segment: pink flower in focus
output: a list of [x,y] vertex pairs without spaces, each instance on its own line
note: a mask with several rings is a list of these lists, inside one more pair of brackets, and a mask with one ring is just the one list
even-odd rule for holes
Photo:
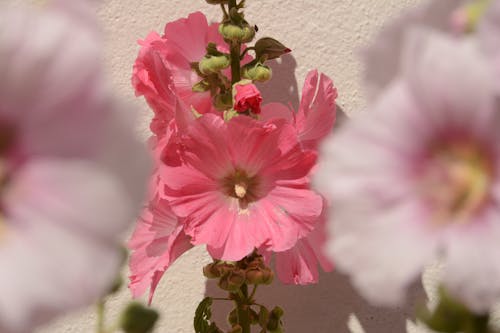
[[304,285],[317,283],[319,279],[318,263],[325,272],[331,272],[334,268],[333,264],[326,254],[325,248],[327,240],[327,233],[325,228],[326,224],[326,203],[324,203],[324,211],[316,223],[314,229],[307,237],[300,239],[293,248],[284,252],[279,252],[275,254],[275,263],[277,275],[282,282],[286,284],[293,284]]
[[263,123],[244,116],[236,117],[226,123],[218,116],[206,114],[192,124],[182,138],[182,149],[178,151],[180,164],[170,164],[166,159],[159,167],[160,178],[165,185],[165,196],[175,214],[184,220],[186,234],[192,237],[192,245],[206,244],[212,257],[224,260],[239,260],[257,248],[273,251],[285,251],[294,246],[297,240],[307,235],[313,228],[323,209],[322,198],[310,189],[307,177],[316,160],[316,152],[302,150],[292,127],[281,121]]
[[184,232],[184,227],[173,213],[167,201],[158,198],[150,203],[143,213],[137,225],[133,235],[128,245],[133,251],[129,263],[131,272],[129,289],[130,287],[133,297],[139,297],[150,287],[149,303],[151,303],[154,292],[161,278],[168,267],[181,255],[192,247],[190,239]]
[[144,185],[148,172],[146,151],[135,139],[131,125],[122,105],[118,105],[105,85],[100,64],[101,48],[96,28],[90,25],[87,20],[75,20],[76,8],[69,15],[63,8],[40,10],[21,8],[16,9],[1,7],[0,12],[0,70],[3,79],[0,84],[0,261],[2,269],[0,288],[0,332],[5,333],[33,332],[34,327],[70,310],[91,304],[106,293],[116,278],[123,260],[118,238],[134,217],[143,199]]
[[486,313],[500,298],[500,226],[498,222],[500,214],[498,203],[500,199],[500,109],[496,89],[497,83],[486,56],[472,40],[455,38],[426,30],[413,30],[405,40],[403,64],[399,78],[394,81],[372,106],[370,115],[349,121],[325,146],[324,153],[325,160],[317,181],[324,185],[331,198],[334,207],[330,230],[334,238],[329,244],[337,268],[349,274],[360,292],[374,303],[392,305],[401,301],[404,296],[406,287],[419,276],[425,265],[439,258],[444,262],[443,284],[448,291],[478,313]]
[[331,79],[317,70],[313,70],[308,73],[303,87],[301,103],[297,112],[280,103],[271,103],[263,106],[260,119],[264,121],[268,121],[272,119],[284,119],[293,126],[296,130],[298,138],[304,148],[316,150],[321,141],[332,132],[336,117],[336,106],[335,101],[337,97],[337,91]]
[[235,101],[234,105],[234,109],[238,112],[245,112],[249,111],[255,114],[261,114],[261,109],[262,97],[259,91],[256,86],[249,81],[249,83],[238,83],[234,85],[235,96],[234,97]]

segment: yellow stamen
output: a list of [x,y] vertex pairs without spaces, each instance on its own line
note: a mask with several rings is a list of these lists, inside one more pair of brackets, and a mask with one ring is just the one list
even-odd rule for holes
[[234,191],[237,197],[241,199],[242,199],[246,196],[248,185],[242,182],[241,182],[234,185]]

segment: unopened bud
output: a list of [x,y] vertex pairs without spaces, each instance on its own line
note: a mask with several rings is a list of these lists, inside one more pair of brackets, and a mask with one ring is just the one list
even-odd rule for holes
[[202,59],[199,63],[199,68],[200,72],[206,75],[212,73],[216,73],[220,71],[229,67],[230,65],[230,61],[228,57],[224,55],[220,55],[222,56],[207,56]]
[[209,279],[219,278],[220,277],[220,273],[216,266],[218,264],[214,263],[213,263],[206,265],[203,269],[203,275]]
[[252,41],[255,36],[255,29],[249,25],[247,23],[241,27],[237,25],[229,23],[224,23],[219,26],[219,31],[223,38],[229,40],[238,42],[245,43]]
[[272,76],[272,72],[271,68],[260,63],[259,63],[254,66],[244,66],[243,71],[243,77],[250,80],[254,81],[263,82],[270,80]]
[[262,283],[264,276],[264,274],[258,269],[251,269],[246,271],[246,278],[249,284],[257,285]]
[[235,270],[225,275],[223,275],[219,281],[219,287],[224,290],[229,291],[235,291],[239,289],[243,284],[245,282],[245,278],[244,271],[240,270]]
[[265,37],[258,40],[255,44],[255,50],[257,59],[269,60],[281,57],[283,55],[291,52],[291,50],[275,39],[269,37]]
[[274,272],[271,270],[267,268],[263,271],[263,275],[262,284],[269,285],[273,282],[274,278]]

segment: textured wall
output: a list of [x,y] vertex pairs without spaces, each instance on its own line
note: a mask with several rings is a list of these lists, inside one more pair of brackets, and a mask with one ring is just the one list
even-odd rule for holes
[[[285,58],[281,64],[275,64],[275,81],[262,88],[272,92],[270,98],[289,101],[295,105],[298,99],[296,86],[301,87],[306,73],[309,69],[318,68],[333,78],[339,90],[339,104],[349,113],[359,110],[364,104],[359,82],[360,67],[355,51],[371,37],[388,18],[404,8],[416,4],[418,0],[248,0],[248,17],[250,22],[258,24],[262,35],[274,36],[293,49],[293,57]],[[363,332],[361,325],[365,332],[394,333],[405,332],[407,324],[405,317],[413,312],[412,307],[422,296],[422,290],[417,285],[411,293],[411,301],[408,306],[397,309],[379,309],[369,306],[353,291],[345,277],[334,273],[322,275],[320,285],[308,287],[293,287],[276,284],[271,288],[262,288],[259,293],[264,303],[284,305],[286,312],[287,333],[312,332]],[[136,99],[130,84],[131,69],[138,50],[136,40],[143,37],[151,30],[161,31],[165,23],[197,10],[203,10],[211,20],[219,20],[218,7],[206,5],[204,0],[108,0],[103,3],[99,15],[106,33],[106,59],[111,77],[121,96],[142,111],[145,116],[143,124],[137,125],[146,138],[147,120],[149,111],[142,99]],[[201,273],[201,267],[209,261],[202,248],[196,248],[185,255],[172,266],[163,279],[158,289],[154,304],[163,314],[157,332],[192,332],[192,317],[196,306],[206,292],[214,290],[213,285],[207,284]],[[95,320],[93,309],[88,309],[62,319],[38,333],[93,332]],[[108,318],[113,319],[121,308],[131,297],[125,290],[109,302]],[[432,282],[437,276],[437,268],[426,273],[426,279]],[[294,69],[296,77],[285,73],[282,69]],[[410,325],[409,332],[423,332]]]

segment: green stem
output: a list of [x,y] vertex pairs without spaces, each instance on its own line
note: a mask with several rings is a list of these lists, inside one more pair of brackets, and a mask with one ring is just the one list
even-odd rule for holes
[[244,304],[238,304],[238,322],[242,329],[242,333],[251,333],[250,317],[249,312],[250,307],[248,305]]
[[231,66],[232,84],[233,84],[240,81],[241,79],[240,57],[241,43],[232,41],[230,46]]
[[250,293],[249,299],[252,301],[256,293],[258,285],[254,285],[254,287],[251,294]]
[[106,333],[105,326],[105,301],[106,300],[102,299],[97,302],[96,306],[97,318],[96,329],[96,333]]
[[[241,42],[231,41],[230,44],[231,67],[232,83],[233,84],[241,80],[241,73],[240,62]],[[237,8],[236,0],[229,0],[228,6],[230,14],[232,8]]]

